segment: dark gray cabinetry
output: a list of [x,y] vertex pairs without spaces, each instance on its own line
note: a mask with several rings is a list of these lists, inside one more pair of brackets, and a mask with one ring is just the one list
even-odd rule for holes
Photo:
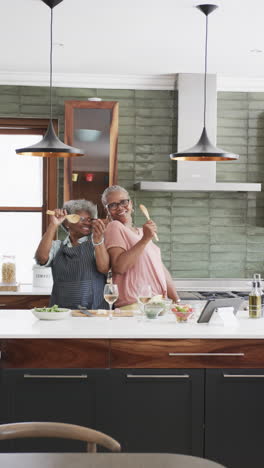
[[[1,409],[1,423],[29,421],[53,421],[84,425],[93,428],[97,428],[97,409],[107,370],[83,369],[44,370],[30,369],[2,370],[1,387]],[[15,451],[84,451],[84,446],[82,442],[57,439],[18,439],[13,442],[8,442]],[[4,452],[7,442],[1,442],[0,450]]]
[[262,468],[264,463],[263,458],[263,436],[264,414],[264,370],[256,369],[215,369],[206,371],[205,428],[205,458],[211,459],[217,461],[230,468]]
[[164,452],[189,454],[203,456],[204,379],[204,370],[182,369],[125,369],[119,370],[111,370],[111,388],[108,396],[111,410],[111,416],[109,420],[109,433],[121,443],[124,451],[133,452]]

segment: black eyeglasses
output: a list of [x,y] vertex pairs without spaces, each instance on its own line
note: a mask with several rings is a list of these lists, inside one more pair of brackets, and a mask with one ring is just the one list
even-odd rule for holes
[[92,222],[94,219],[95,218],[87,217],[80,216],[79,222],[83,222],[81,223],[86,222]]
[[127,207],[130,201],[130,199],[122,199],[124,200],[120,200],[120,202],[114,202],[107,205],[107,208],[112,211],[116,210],[119,207],[117,206]]

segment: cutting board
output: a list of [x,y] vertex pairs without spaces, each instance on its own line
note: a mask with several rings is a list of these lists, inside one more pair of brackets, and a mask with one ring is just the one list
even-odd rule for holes
[[[113,311],[113,317],[130,317],[134,316],[133,311],[125,310],[123,311],[121,310],[118,312]],[[91,317],[83,313],[79,310],[72,310],[72,316],[75,317],[84,317],[91,318]],[[106,317],[109,315],[109,311],[105,311],[107,312],[106,314],[98,313],[98,310],[89,310],[89,312],[93,314],[96,317]]]
[[18,291],[19,289],[19,283],[2,283],[1,281],[0,286],[0,291]]

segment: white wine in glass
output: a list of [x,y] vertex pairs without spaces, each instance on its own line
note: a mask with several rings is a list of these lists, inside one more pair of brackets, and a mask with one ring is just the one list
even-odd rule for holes
[[113,315],[112,314],[112,306],[113,304],[117,299],[119,295],[118,288],[119,287],[115,284],[106,284],[104,287],[104,297],[105,301],[109,304],[109,319],[112,319]]
[[151,286],[147,284],[141,286],[138,291],[138,301],[143,307],[143,315],[144,313],[144,306],[151,300],[152,294]]

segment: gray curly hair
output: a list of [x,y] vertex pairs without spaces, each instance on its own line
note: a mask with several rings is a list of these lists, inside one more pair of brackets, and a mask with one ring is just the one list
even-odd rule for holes
[[79,212],[82,211],[89,213],[92,218],[97,218],[97,206],[93,203],[90,201],[84,199],[80,199],[78,200],[70,200],[64,203],[63,208],[64,209],[66,210],[68,214],[74,214]]
[[122,191],[126,193],[130,199],[128,191],[123,187],[118,185],[113,185],[105,189],[101,197],[102,204],[106,207],[107,205],[107,198],[109,194],[118,191]]

